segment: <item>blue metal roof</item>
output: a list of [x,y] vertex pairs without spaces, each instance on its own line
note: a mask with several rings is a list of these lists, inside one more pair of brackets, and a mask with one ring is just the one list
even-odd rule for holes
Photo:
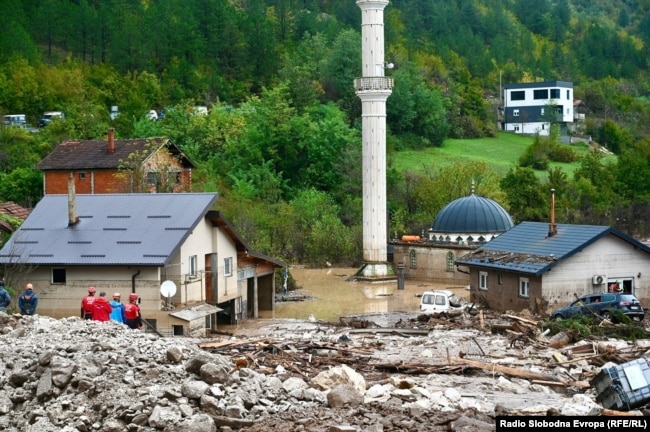
[[472,193],[471,195],[459,198],[446,205],[438,214],[435,219],[432,228],[432,232],[443,233],[499,233],[504,232],[512,228],[514,224],[510,216],[503,207],[493,200],[483,197],[478,196]]
[[562,260],[571,256],[604,236],[612,234],[645,251],[650,254],[650,247],[613,228],[605,226],[561,224],[556,225],[557,230],[555,235],[549,237],[549,224],[537,222],[523,222],[477,249],[456,260],[456,264],[532,274],[538,276],[547,271]]
[[78,223],[70,225],[70,207],[67,195],[46,195],[36,206],[21,226],[0,251],[0,263],[32,265],[142,265],[163,266],[217,201],[217,193],[170,193],[166,194],[116,194],[76,195],[74,201]]

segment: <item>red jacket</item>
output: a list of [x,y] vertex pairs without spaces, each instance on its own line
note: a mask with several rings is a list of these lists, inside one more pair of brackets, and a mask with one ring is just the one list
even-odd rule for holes
[[92,317],[92,314],[94,309],[93,305],[94,303],[97,298],[93,296],[88,295],[82,299],[81,306],[81,317],[83,318],[86,314],[90,314]]
[[105,297],[99,297],[94,300],[93,306],[93,310],[92,319],[99,321],[109,321],[110,317],[110,313],[112,312],[112,308],[109,302]]
[[133,303],[127,303],[129,304],[125,304],[125,318],[128,320],[134,320],[140,318],[141,315],[139,306],[137,304]]

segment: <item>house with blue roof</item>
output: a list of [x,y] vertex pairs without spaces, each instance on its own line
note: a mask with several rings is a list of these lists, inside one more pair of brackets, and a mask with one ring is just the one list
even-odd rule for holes
[[4,267],[5,280],[12,286],[19,287],[31,282],[40,298],[37,313],[58,318],[80,315],[80,304],[89,287],[106,292],[109,299],[113,292],[120,292],[125,300],[131,292],[138,294],[143,316],[153,329],[164,335],[199,335],[221,322],[234,323],[240,320],[257,317],[259,310],[272,310],[274,306],[274,269],[286,266],[283,262],[253,251],[224,216],[214,208],[217,200],[217,193],[177,193],[75,194],[72,186],[69,195],[46,195],[37,204],[23,223],[0,250],[0,262]]
[[650,247],[614,228],[606,226],[559,224],[536,222],[522,222],[487,243],[457,259],[455,265],[469,273],[471,301],[482,303],[492,309],[500,311],[517,311],[528,309],[537,313],[545,313],[554,308],[564,305],[584,294],[607,292],[611,284],[623,285],[624,291],[636,295],[643,304],[650,305]]

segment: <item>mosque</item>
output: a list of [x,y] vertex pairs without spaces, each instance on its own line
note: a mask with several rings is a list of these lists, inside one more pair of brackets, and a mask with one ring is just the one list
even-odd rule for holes
[[470,284],[469,271],[455,265],[456,260],[512,228],[514,224],[511,217],[503,207],[493,200],[476,195],[473,186],[470,195],[456,199],[443,207],[436,217],[426,236],[406,235],[398,239],[393,239],[390,243],[393,253],[393,262],[396,268],[402,268],[406,279],[425,280],[452,286],[466,286]]

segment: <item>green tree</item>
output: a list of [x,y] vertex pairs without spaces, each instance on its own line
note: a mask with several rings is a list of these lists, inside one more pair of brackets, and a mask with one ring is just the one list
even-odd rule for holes
[[501,189],[505,192],[509,210],[511,216],[516,223],[523,221],[544,221],[548,220],[548,201],[547,194],[542,192],[542,186],[534,171],[530,168],[524,167],[516,167],[510,169],[504,178],[500,182]]

